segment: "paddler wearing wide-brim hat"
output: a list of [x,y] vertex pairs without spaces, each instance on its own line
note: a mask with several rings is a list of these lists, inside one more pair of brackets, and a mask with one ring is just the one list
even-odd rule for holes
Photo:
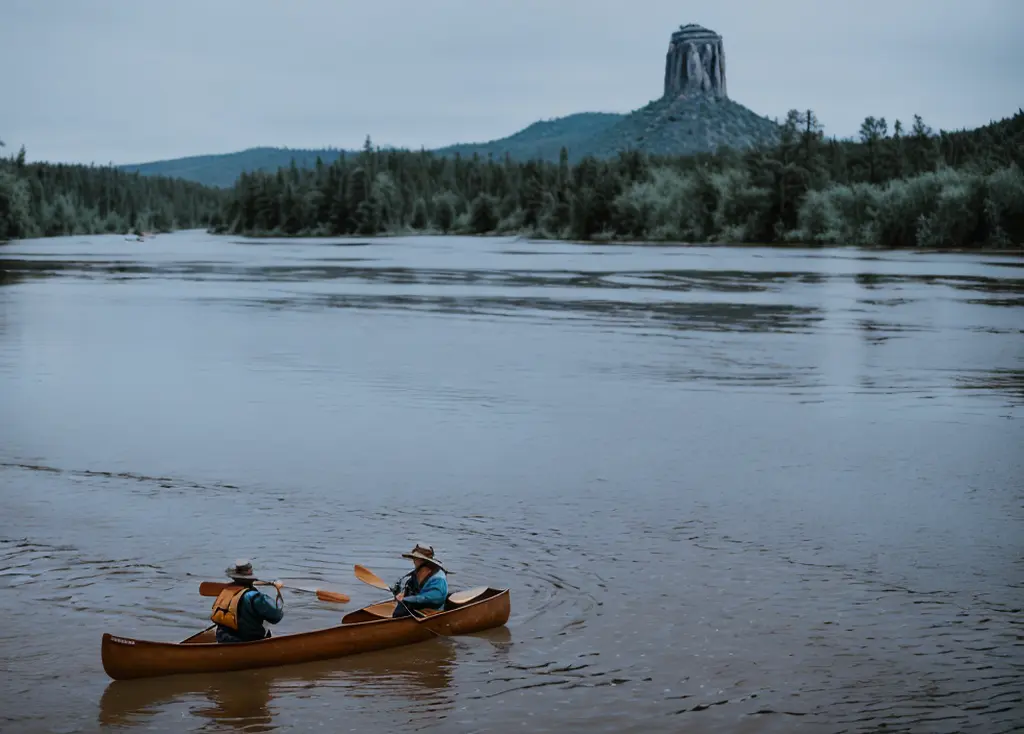
[[251,561],[240,560],[227,568],[225,573],[234,583],[224,588],[214,602],[211,619],[216,625],[216,640],[220,643],[248,642],[270,637],[270,631],[264,627],[265,621],[276,625],[283,617],[284,610],[279,583],[274,583],[279,593],[275,602],[253,586],[257,579]]
[[247,560],[237,560],[234,565],[228,567],[225,571],[227,577],[237,581],[248,582],[253,582],[258,579],[254,574],[252,563]]
[[402,557],[413,561],[414,569],[409,575],[404,587],[401,587],[401,579],[391,589],[396,592],[396,599],[402,603],[397,604],[393,616],[397,617],[408,616],[410,611],[429,609],[443,610],[448,595],[447,570],[436,557],[432,546],[417,543],[410,553],[403,553]]
[[408,553],[403,553],[401,557],[413,560],[417,569],[421,565],[415,562],[418,561],[429,564],[438,568],[446,573],[450,573],[439,560],[434,557],[434,551],[432,546],[420,544],[418,544]]

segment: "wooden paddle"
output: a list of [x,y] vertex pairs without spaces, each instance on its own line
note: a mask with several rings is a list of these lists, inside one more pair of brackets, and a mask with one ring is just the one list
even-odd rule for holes
[[[322,601],[345,604],[350,602],[350,596],[341,593],[320,589],[311,589],[287,585],[283,585],[282,588],[316,594],[317,598]],[[202,596],[214,597],[219,595],[224,588],[233,585],[231,582],[201,582],[199,591]],[[269,582],[255,582],[255,585],[274,585]]]
[[391,592],[391,587],[378,576],[367,568],[358,564],[354,566],[355,576],[361,581],[382,590]]
[[[391,591],[391,587],[377,575],[365,567],[356,563],[354,570],[356,577],[361,581],[382,590]],[[426,612],[438,614],[440,610],[424,610],[420,613],[425,616],[418,616],[402,601],[397,599],[397,595],[393,594],[393,598],[406,609],[410,616],[419,623],[423,621],[428,615]],[[426,628],[439,637],[443,635],[428,627]]]
[[[354,568],[356,577],[365,583],[380,589],[391,592],[391,588],[381,578],[365,567],[357,564]],[[463,591],[454,593],[449,596],[449,601],[453,603],[461,605],[469,602],[486,592],[489,588],[486,586],[479,586]]]

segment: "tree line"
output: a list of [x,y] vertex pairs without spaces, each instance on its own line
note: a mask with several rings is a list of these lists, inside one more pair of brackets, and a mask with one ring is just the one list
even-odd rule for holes
[[226,192],[182,180],[127,173],[112,167],[40,163],[26,163],[24,146],[16,155],[0,158],[0,242],[12,239],[79,234],[163,232],[181,228],[208,227],[214,214],[219,211]]
[[782,124],[779,144],[773,148],[675,157],[653,156],[629,149],[606,161],[588,157],[571,166],[564,148],[557,163],[378,149],[368,136],[361,152],[301,170],[295,163],[272,173],[242,173],[231,190],[224,191],[177,179],[129,173],[110,167],[25,162],[25,151],[0,160],[0,239],[76,234],[159,231],[196,227],[242,235],[315,236],[421,233],[522,234],[534,238],[745,243],[805,243],[934,248],[1009,247],[1024,244],[1024,112],[975,130],[935,133],[916,115],[909,131],[897,120],[890,128],[885,118],[865,118],[857,140],[828,139],[814,112],[792,110]]
[[606,161],[587,157],[571,167],[564,147],[559,163],[453,156],[375,148],[368,136],[361,152],[306,169],[290,167],[241,175],[211,221],[211,231],[248,235],[308,236],[400,234],[404,233],[521,234],[536,238],[751,243],[805,243],[934,248],[1006,247],[1024,244],[1024,112],[975,130],[936,133],[917,115],[908,131],[898,119],[890,127],[885,118],[865,118],[856,141],[828,138],[814,112],[792,110],[782,124],[780,144],[769,149],[740,151],[721,149],[714,154],[660,158],[629,149]]

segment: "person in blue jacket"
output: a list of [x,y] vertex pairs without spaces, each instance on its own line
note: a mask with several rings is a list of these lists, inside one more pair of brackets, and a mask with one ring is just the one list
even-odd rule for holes
[[410,553],[402,554],[403,558],[412,559],[415,568],[409,575],[403,588],[401,578],[391,589],[398,601],[392,617],[404,617],[423,609],[443,611],[448,595],[447,570],[434,556],[434,549],[430,546],[417,544]]
[[284,613],[283,600],[280,594],[281,582],[273,583],[277,590],[277,598],[275,602],[254,587],[255,577],[251,562],[242,560],[226,570],[226,575],[235,582],[223,589],[214,602],[211,619],[216,625],[216,639],[218,643],[230,643],[256,641],[271,636],[270,631],[264,627],[264,622],[275,624],[281,621]]

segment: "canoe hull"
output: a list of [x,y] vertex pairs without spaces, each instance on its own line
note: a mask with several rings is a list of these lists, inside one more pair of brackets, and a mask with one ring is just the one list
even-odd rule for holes
[[[165,643],[128,638],[105,633],[102,638],[101,653],[104,670],[114,681],[181,674],[232,671],[312,662],[421,642],[436,636],[431,631],[444,635],[470,634],[505,625],[510,615],[509,589],[490,589],[482,598],[418,621],[409,617],[394,619],[369,614],[354,618],[368,621],[353,621],[321,630],[273,637],[255,642],[222,644],[216,643],[212,630],[195,636],[184,643]],[[359,615],[358,611],[347,616],[346,620]]]

